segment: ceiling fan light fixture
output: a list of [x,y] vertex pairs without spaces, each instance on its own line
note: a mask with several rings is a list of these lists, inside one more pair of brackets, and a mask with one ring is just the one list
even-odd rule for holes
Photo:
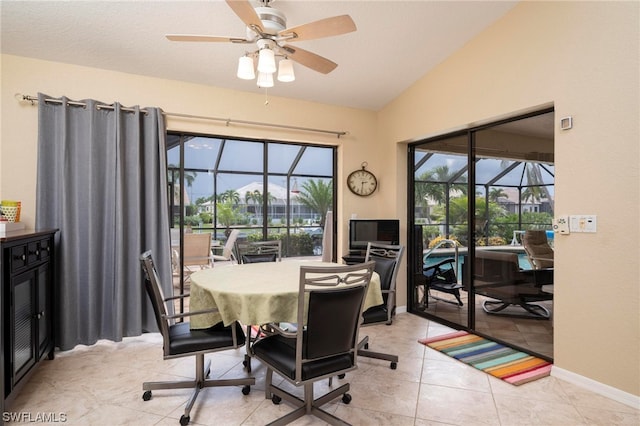
[[249,56],[243,56],[239,58],[237,73],[237,77],[241,79],[247,80],[251,80],[255,79],[255,75],[254,64],[253,58]]
[[258,59],[258,64],[257,68],[259,73],[270,73],[272,74],[276,72],[275,54],[274,51],[266,47],[260,49]]
[[258,75],[257,82],[257,86],[260,88],[270,88],[274,86],[273,75],[273,73],[267,73],[259,72]]
[[[326,58],[306,50],[289,46],[290,42],[303,41],[336,36],[356,31],[357,27],[349,15],[334,16],[287,28],[286,14],[270,6],[274,0],[252,0],[259,3],[257,7],[253,5],[251,0],[225,0],[235,14],[245,25],[246,37],[236,37],[190,34],[167,34],[166,38],[171,41],[188,42],[227,42],[237,44],[255,44],[258,48],[238,59],[237,77],[246,80],[254,80],[258,74],[257,85],[262,88],[274,87],[275,72],[279,82],[296,81],[292,61],[322,74],[328,74],[336,68],[337,64]],[[280,65],[276,63],[276,55],[280,60]]]
[[291,82],[295,80],[295,77],[293,65],[293,61],[287,58],[280,60],[279,64],[277,80],[281,82]]

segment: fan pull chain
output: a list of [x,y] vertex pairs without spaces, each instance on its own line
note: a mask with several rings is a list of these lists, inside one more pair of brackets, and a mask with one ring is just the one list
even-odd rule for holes
[[269,105],[268,94],[268,90],[269,89],[265,88],[265,101],[264,105],[267,106]]

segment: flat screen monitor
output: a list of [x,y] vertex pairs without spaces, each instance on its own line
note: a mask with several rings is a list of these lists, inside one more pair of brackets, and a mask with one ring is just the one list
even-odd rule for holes
[[372,242],[382,244],[391,244],[395,245],[399,244],[400,235],[399,226],[399,220],[395,219],[351,219],[349,225],[349,250],[353,252],[366,250],[368,242]]

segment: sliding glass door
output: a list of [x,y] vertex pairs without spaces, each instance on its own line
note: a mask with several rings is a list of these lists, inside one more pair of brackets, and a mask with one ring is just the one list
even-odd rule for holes
[[543,233],[553,245],[551,228],[554,200],[553,132],[553,110],[541,112],[417,143],[409,147],[409,161],[413,166],[410,175],[410,215],[409,256],[413,271],[409,279],[409,311],[458,328],[467,329],[550,359],[553,355],[553,270],[537,271],[528,259],[522,244],[523,237],[528,230],[548,231]]
[[418,267],[416,279],[424,282],[415,286],[413,305],[415,310],[440,318],[448,322],[464,327],[469,323],[467,310],[468,298],[467,292],[462,291],[461,279],[464,248],[468,246],[468,205],[467,200],[469,168],[467,134],[460,134],[436,140],[413,147],[412,153],[414,185],[413,210],[414,237]]

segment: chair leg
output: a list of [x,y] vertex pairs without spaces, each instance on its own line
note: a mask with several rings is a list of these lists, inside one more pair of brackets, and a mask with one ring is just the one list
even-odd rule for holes
[[204,364],[204,354],[198,354],[196,357],[196,363],[198,383],[200,388],[227,386],[244,386],[242,391],[245,395],[249,394],[250,386],[255,385],[255,378],[251,377],[230,379],[209,379],[205,378],[209,375],[210,367],[210,363],[209,359],[205,368]]
[[[294,395],[271,384],[267,384],[266,387],[267,398],[271,398],[274,404],[278,404],[282,398],[299,408],[279,418],[268,424],[268,426],[276,426],[285,425],[290,423],[306,414],[306,409],[304,401]],[[269,368],[267,374],[271,372]]]
[[428,297],[432,299],[459,306],[459,307],[463,306],[463,302],[462,302],[460,293],[458,289],[454,289],[456,290],[448,293],[454,295],[456,299],[456,301],[455,301],[432,295],[429,289]]
[[273,371],[271,368],[267,368],[267,370],[265,376],[265,399],[272,399],[271,387],[272,383]]
[[175,381],[153,382],[143,382],[143,390],[146,391],[158,390],[179,389],[191,388],[197,386],[197,381],[193,380],[189,381]]
[[143,399],[147,400],[151,398],[151,390],[194,388],[193,392],[186,404],[184,414],[180,419],[181,424],[188,424],[190,419],[190,412],[202,388],[218,386],[244,386],[242,391],[244,395],[249,394],[250,386],[255,385],[255,378],[221,379],[215,380],[207,379],[210,373],[211,360],[207,360],[206,365],[204,354],[197,354],[195,368],[195,380],[186,381],[162,382],[147,382],[143,383],[143,389],[145,392]]
[[[304,400],[301,399],[294,395],[267,382],[266,393],[275,396],[278,400],[283,399],[297,407],[295,410],[283,416],[268,424],[268,425],[275,426],[285,425],[307,414],[313,415],[332,425],[348,426],[349,424],[337,417],[319,408],[343,394],[343,402],[350,388],[348,383],[337,388],[314,400],[313,383],[306,383],[304,386]],[[268,368],[267,376],[272,371]],[[348,401],[351,401],[349,396]]]
[[[482,303],[483,310],[489,314],[501,315],[515,317],[538,319],[550,319],[550,312],[543,306],[532,303],[523,302],[519,303],[512,303],[501,301],[497,301],[486,300]],[[510,306],[519,306],[529,313],[529,314],[506,313],[500,312]]]
[[540,317],[546,319],[550,318],[550,313],[546,307],[537,304],[524,302],[520,304],[522,308],[529,312],[536,317]]
[[251,344],[253,343],[252,338],[252,326],[247,324],[246,329],[246,333],[245,354],[244,358],[243,365],[246,369],[247,372],[251,373]]
[[379,352],[371,351],[364,348],[368,348],[368,336],[365,336],[360,342],[358,346],[358,351],[356,355],[370,358],[390,361],[390,368],[394,370],[397,369],[397,364],[399,360],[398,355],[390,354]]

